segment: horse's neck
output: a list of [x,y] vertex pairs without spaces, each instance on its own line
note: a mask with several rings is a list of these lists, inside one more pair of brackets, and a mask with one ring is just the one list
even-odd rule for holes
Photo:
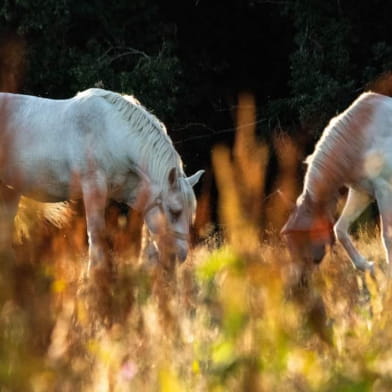
[[305,180],[304,189],[303,193],[307,195],[311,199],[313,204],[319,207],[323,208],[329,206],[333,204],[337,201],[339,189],[344,185],[344,180],[336,172],[332,172],[328,170],[320,170],[318,169],[313,172],[311,170],[307,175]]
[[323,146],[316,147],[316,150],[309,163],[309,166],[305,176],[304,187],[304,192],[310,195],[311,199],[316,203],[321,204],[329,203],[329,201],[336,199],[339,189],[352,179],[355,169],[352,165],[352,160],[348,160],[346,156],[336,143],[327,149]]
[[375,119],[375,109],[378,105],[381,96],[372,94],[364,94],[356,101],[343,113],[331,121],[324,131],[322,136],[315,147],[315,151],[308,161],[309,165],[305,180],[305,188],[312,196],[313,200],[326,200],[336,197],[339,188],[344,185],[350,183],[356,183],[362,174],[363,163],[368,146],[373,134],[372,128],[378,129],[374,123],[378,119]]
[[167,145],[164,141],[161,145],[153,144],[151,149],[139,144],[140,148],[133,148],[130,159],[139,167],[145,177],[147,177],[150,183],[154,184],[162,188],[166,186],[168,181],[168,172],[173,168],[177,168],[177,174],[181,174],[182,170],[179,164],[178,156],[177,154],[171,145]]
[[334,215],[338,198],[338,192],[329,195],[329,197],[325,198],[313,199],[311,195],[310,195],[305,189],[299,198],[299,206],[301,206],[303,213],[307,214],[309,217],[313,217],[322,216],[331,217]]
[[139,151],[135,151],[130,155],[129,159],[131,163],[131,170],[137,174],[141,181],[140,183],[149,188],[148,194],[155,195],[162,191],[164,181],[162,181],[163,177],[163,170],[157,171],[157,164],[153,161],[154,157],[147,156],[141,153],[139,148]]

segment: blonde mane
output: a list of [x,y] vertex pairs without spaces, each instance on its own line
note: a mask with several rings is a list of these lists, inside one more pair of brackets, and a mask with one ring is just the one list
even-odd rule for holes
[[130,95],[121,95],[117,93],[101,89],[93,88],[77,94],[81,96],[93,95],[102,97],[114,107],[119,114],[129,125],[130,136],[138,143],[141,160],[140,162],[133,162],[137,165],[151,177],[159,185],[167,187],[168,183],[167,179],[171,169],[176,168],[178,177],[184,176],[182,162],[168,134],[165,126],[156,116],[151,113],[134,97]]
[[333,197],[330,192],[336,192],[338,188],[358,177],[358,173],[362,170],[362,161],[368,138],[371,132],[369,128],[375,109],[375,102],[381,95],[373,93],[364,93],[346,110],[331,120],[316,145],[313,154],[308,157],[305,162],[309,165],[305,176],[304,187],[304,191],[308,192],[313,200],[318,201],[327,199]]

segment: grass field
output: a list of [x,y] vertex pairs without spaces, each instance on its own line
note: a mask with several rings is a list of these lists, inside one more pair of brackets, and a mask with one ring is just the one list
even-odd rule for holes
[[[356,242],[363,254],[376,263],[376,279],[355,271],[340,247],[331,248],[321,266],[304,266],[297,260],[292,260],[276,233],[287,215],[287,210],[277,197],[266,197],[264,191],[265,171],[269,150],[255,139],[254,128],[240,124],[251,124],[254,115],[251,97],[244,97],[245,110],[238,115],[239,128],[234,150],[219,146],[213,151],[212,162],[219,195],[218,207],[220,229],[209,233],[196,219],[196,230],[207,233],[196,245],[185,263],[170,271],[138,264],[133,247],[134,232],[128,230],[123,218],[110,218],[119,227],[112,243],[124,250],[112,254],[116,273],[103,285],[83,276],[86,265],[86,238],[83,218],[75,218],[70,228],[50,235],[35,222],[23,231],[29,239],[17,246],[17,258],[12,262],[8,254],[1,255],[0,274],[0,391],[67,392],[146,391],[179,392],[230,391],[325,392],[392,391],[392,330],[390,323],[392,304],[386,286],[384,256],[376,227],[371,226],[357,230]],[[280,174],[276,184],[291,198],[298,193],[296,170],[299,153],[291,142],[283,138],[275,141]],[[202,194],[199,200],[199,216],[208,216],[208,197]]]
[[[284,247],[279,243],[266,242],[242,246],[214,236],[197,246],[189,260],[170,275],[159,269],[147,271],[143,266],[119,261],[117,275],[103,297],[88,281],[82,279],[85,260],[70,253],[56,249],[57,259],[42,258],[40,263],[22,262],[6,269],[3,264],[0,322],[0,391],[291,391],[388,391],[392,389],[391,369],[392,365],[391,330],[389,323],[390,304],[385,301],[385,277],[378,267],[376,284],[369,276],[355,272],[340,248],[331,249],[323,263],[312,271],[307,287],[296,284],[296,266],[290,260]],[[361,231],[358,241],[359,247],[381,267],[383,260],[379,239]]]

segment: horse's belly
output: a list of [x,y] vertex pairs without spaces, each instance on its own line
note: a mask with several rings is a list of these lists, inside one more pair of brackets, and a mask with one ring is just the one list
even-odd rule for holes
[[69,175],[57,173],[47,167],[47,168],[40,170],[39,169],[33,170],[16,168],[12,169],[8,168],[8,170],[3,168],[0,172],[0,181],[5,185],[11,188],[15,189],[15,191],[27,197],[43,202],[57,202],[67,200],[71,198],[79,198],[80,194],[80,186]]
[[43,187],[35,187],[27,188],[21,191],[22,194],[27,197],[41,202],[59,202],[68,200],[72,198],[78,198],[70,196],[69,187],[61,187],[57,186],[53,188],[49,186]]

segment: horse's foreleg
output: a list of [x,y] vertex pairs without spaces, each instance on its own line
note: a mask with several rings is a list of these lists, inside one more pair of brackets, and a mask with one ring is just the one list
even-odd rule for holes
[[373,270],[373,263],[366,260],[357,250],[354,246],[348,232],[351,225],[362,213],[370,203],[372,199],[368,194],[360,192],[350,188],[348,195],[347,200],[341,215],[336,223],[334,227],[334,232],[337,239],[343,246],[350,258],[356,268],[362,271],[369,270]]
[[99,173],[95,173],[82,181],[83,200],[85,209],[89,247],[89,254],[88,273],[92,269],[109,269],[110,265],[107,250],[107,245],[105,221],[105,209],[107,202],[107,188],[105,176]]
[[148,230],[147,225],[143,222],[142,233],[142,241],[139,259],[141,263],[147,266],[154,266],[158,264],[159,258],[159,252],[157,247]]

